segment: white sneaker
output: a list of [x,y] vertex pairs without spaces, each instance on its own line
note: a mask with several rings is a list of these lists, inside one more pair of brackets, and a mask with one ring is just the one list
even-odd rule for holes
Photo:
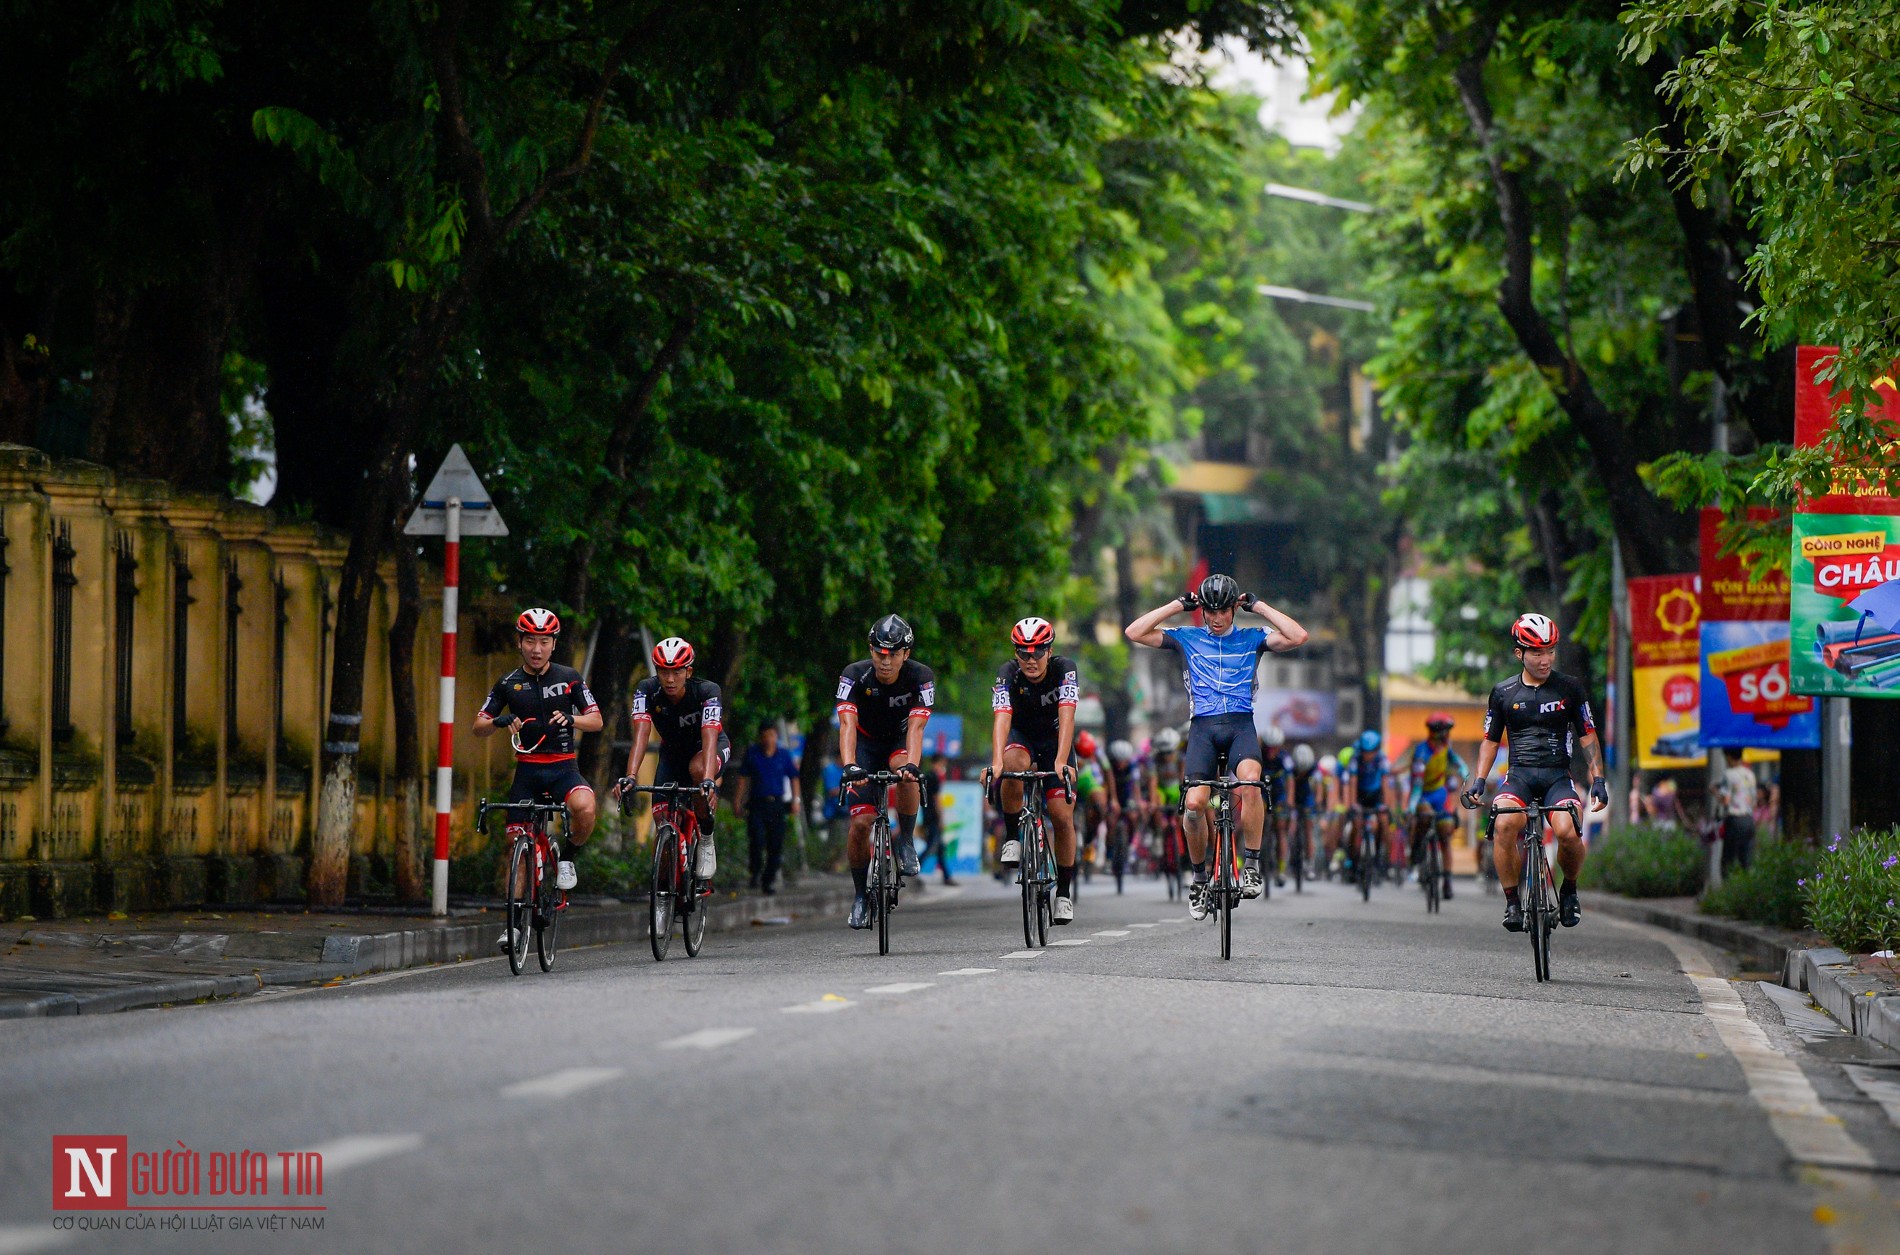
[[1013,867],[1019,864],[1021,859],[1021,842],[1013,839],[1005,842],[999,851],[998,858],[999,864],[1006,867]]
[[1056,925],[1068,925],[1074,920],[1074,908],[1071,898],[1064,896],[1056,896],[1053,901],[1052,922]]
[[1190,881],[1188,893],[1188,901],[1191,918],[1197,921],[1205,919],[1209,913],[1207,898],[1209,886],[1206,882]]
[[1243,864],[1242,881],[1242,898],[1248,900],[1257,899],[1262,895],[1264,884],[1261,870],[1258,862],[1248,862]]
[[716,872],[716,858],[713,838],[709,835],[701,838],[698,848],[696,875],[700,880],[711,880]]
[[574,862],[568,861],[562,861],[558,863],[557,882],[557,888],[564,891],[574,889],[577,883],[577,876]]
[[505,928],[500,935],[497,942],[497,948],[500,953],[508,955],[511,951],[511,930]]

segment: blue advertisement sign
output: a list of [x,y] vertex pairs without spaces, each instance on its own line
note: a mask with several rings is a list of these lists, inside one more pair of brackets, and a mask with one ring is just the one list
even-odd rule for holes
[[1701,623],[1701,744],[1712,748],[1812,749],[1820,745],[1820,720],[1817,700],[1793,693],[1790,677],[1790,624],[1784,619]]

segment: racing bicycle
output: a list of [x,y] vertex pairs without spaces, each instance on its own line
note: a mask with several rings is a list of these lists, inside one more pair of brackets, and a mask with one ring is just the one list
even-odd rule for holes
[[1234,792],[1242,788],[1258,789],[1264,805],[1267,795],[1265,781],[1221,776],[1213,779],[1183,779],[1183,808],[1188,789],[1205,786],[1211,790],[1210,807],[1213,817],[1214,872],[1204,891],[1210,912],[1218,916],[1222,960],[1232,959],[1232,917],[1241,900],[1241,858],[1235,837],[1237,810]]
[[1017,828],[1022,853],[1017,868],[1017,883],[1021,890],[1025,941],[1028,948],[1046,946],[1052,919],[1056,871],[1055,858],[1045,810],[1045,788],[1049,782],[1059,782],[1070,801],[1074,799],[1073,788],[1060,773],[1039,771],[993,773],[985,770],[983,782],[987,792],[993,781],[1013,780],[1021,782],[1023,795]]
[[655,961],[664,961],[669,951],[675,918],[688,956],[698,956],[706,930],[711,883],[696,876],[701,835],[697,813],[692,805],[693,795],[710,794],[716,787],[715,782],[642,785],[629,778],[620,779],[615,790],[623,799],[636,794],[647,793],[654,798],[654,859],[649,891],[650,945]]
[[560,916],[567,906],[565,895],[557,886],[555,851],[549,832],[549,820],[558,817],[561,839],[567,841],[570,819],[565,803],[547,801],[513,802],[483,800],[477,808],[476,828],[485,832],[488,814],[498,811],[510,817],[511,842],[504,904],[509,941],[507,953],[511,973],[518,976],[524,970],[530,933],[534,939],[538,962],[543,973],[554,969]]

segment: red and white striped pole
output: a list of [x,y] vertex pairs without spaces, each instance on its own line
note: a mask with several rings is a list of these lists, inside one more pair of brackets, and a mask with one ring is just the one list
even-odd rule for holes
[[436,801],[432,899],[432,915],[446,917],[447,909],[456,670],[456,652],[459,587],[460,497],[450,497],[446,503],[441,657],[439,691],[438,760],[436,770]]

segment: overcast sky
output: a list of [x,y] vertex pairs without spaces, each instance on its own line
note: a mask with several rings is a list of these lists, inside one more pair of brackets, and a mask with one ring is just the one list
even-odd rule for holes
[[1296,61],[1286,64],[1269,62],[1237,40],[1223,38],[1209,56],[1215,67],[1210,79],[1217,88],[1249,91],[1264,100],[1259,116],[1262,126],[1283,135],[1294,145],[1336,150],[1342,137],[1352,126],[1352,115],[1331,116],[1332,96],[1307,100],[1308,77],[1303,63]]

